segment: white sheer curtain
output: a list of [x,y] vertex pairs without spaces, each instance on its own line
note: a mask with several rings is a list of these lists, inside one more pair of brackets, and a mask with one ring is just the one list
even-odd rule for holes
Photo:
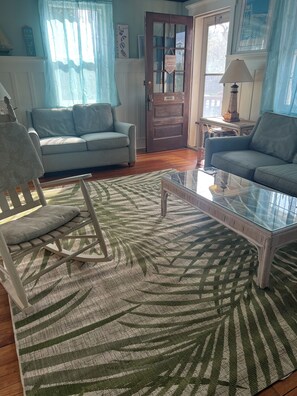
[[272,24],[270,46],[268,53],[267,65],[262,94],[262,112],[269,111],[291,115],[297,115],[297,31],[296,27],[297,15],[297,0],[277,0],[275,6],[273,22]]
[[112,0],[100,0],[96,1],[82,0],[39,0],[39,8],[45,51],[47,60],[46,65],[46,102],[48,106],[68,106],[78,103],[84,103],[105,102],[118,106],[119,102],[115,79],[115,60]]

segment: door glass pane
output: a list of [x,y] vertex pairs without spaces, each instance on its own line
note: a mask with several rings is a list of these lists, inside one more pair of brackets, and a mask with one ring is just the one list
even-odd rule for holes
[[175,51],[176,57],[176,70],[180,71],[184,71],[184,56],[185,50],[177,50]]
[[159,48],[155,48],[153,51],[153,66],[154,70],[161,70],[164,68],[163,64],[164,54],[164,50]]
[[225,67],[225,59],[226,55],[228,38],[229,22],[218,24],[209,26],[208,31],[207,55],[206,60],[206,74],[211,73],[224,73]]
[[203,117],[215,117],[221,115],[221,109],[223,93],[223,84],[220,84],[219,81],[221,79],[221,75],[218,76],[210,75],[205,77],[204,103],[203,106]]
[[173,92],[174,73],[170,74],[166,72],[165,73],[164,72],[165,76],[164,92],[166,93]]
[[153,25],[153,47],[163,47],[164,45],[163,39],[164,35],[164,24],[162,23],[156,23],[156,21]]
[[175,72],[175,92],[183,92],[184,90],[184,73]]
[[[175,44],[175,25],[166,23],[165,26],[165,45],[168,50],[172,49],[174,50]],[[168,51],[166,52],[169,54],[170,54]],[[173,50],[172,54],[174,54],[174,52]]]
[[[184,92],[184,77],[185,41],[186,26],[181,24],[176,25],[169,23],[154,23],[153,28],[153,58],[154,78],[153,87],[154,93],[159,93]],[[170,73],[164,72],[165,65],[164,64],[165,55],[176,55],[176,73]]]
[[223,86],[219,82],[225,70],[225,63],[227,48],[229,26],[229,22],[214,23],[219,19],[215,17],[213,23],[208,26],[206,32],[207,37],[205,38],[207,51],[206,55],[206,59],[204,79],[203,113],[203,117],[217,117],[221,116],[222,110]]
[[163,72],[155,72],[153,73],[154,77],[153,92],[156,93],[163,93]]
[[185,48],[185,39],[186,27],[185,25],[181,25],[177,24],[176,27],[176,47],[179,48]]

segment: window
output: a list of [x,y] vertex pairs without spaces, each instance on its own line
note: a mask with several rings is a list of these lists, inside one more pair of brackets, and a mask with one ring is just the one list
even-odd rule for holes
[[47,74],[46,78],[47,98],[47,104],[51,106],[68,106],[78,103],[108,102],[114,105],[118,104],[118,99],[114,76],[114,38],[111,0],[98,1],[76,0],[61,1],[53,0],[40,0],[39,5],[45,50],[47,58]]
[[225,71],[225,67],[229,27],[229,13],[225,13],[210,17],[204,19],[204,24],[203,35],[204,45],[203,43],[204,50],[203,81],[203,117],[216,117],[221,115],[223,92],[223,84],[218,83]]

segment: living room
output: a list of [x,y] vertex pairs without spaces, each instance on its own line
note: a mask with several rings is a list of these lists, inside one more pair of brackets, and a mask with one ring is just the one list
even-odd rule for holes
[[[35,303],[35,311],[27,316],[12,307],[13,334],[7,297],[1,287],[0,327],[3,337],[0,341],[0,394],[23,394],[22,385],[28,394],[112,394],[214,394],[252,395],[262,391],[263,396],[296,393],[296,372],[285,381],[277,381],[297,369],[294,351],[296,340],[296,287],[295,244],[277,253],[273,266],[272,291],[259,290],[256,283],[257,251],[249,243],[209,218],[176,200],[168,197],[168,214],[160,217],[160,180],[172,169],[194,169],[197,157],[197,123],[202,115],[200,57],[203,22],[207,16],[229,12],[230,26],[226,65],[238,58],[244,60],[253,78],[253,82],[240,84],[238,98],[238,112],[243,119],[255,122],[261,112],[263,84],[267,59],[267,47],[262,51],[234,50],[242,44],[236,37],[240,31],[240,21],[245,1],[225,0],[191,0],[187,1],[145,0],[113,0],[113,24],[129,26],[129,59],[115,58],[116,81],[121,103],[116,110],[118,119],[136,125],[136,146],[139,153],[135,167],[120,166],[110,169],[96,169],[89,183],[90,193],[112,260],[101,263],[63,266],[37,281],[27,284],[30,297]],[[140,47],[144,34],[145,12],[194,16],[195,33],[188,148],[146,155],[145,94],[145,64]],[[19,121],[27,126],[26,111],[45,105],[45,63],[37,0],[22,2],[11,0],[0,16],[0,29],[11,44],[10,54],[0,58],[0,80],[9,93]],[[75,185],[57,185],[45,191],[49,204],[76,204],[82,200]],[[51,261],[50,255],[45,254],[21,263],[24,278],[32,276]],[[21,32],[24,26],[31,27],[34,39],[35,55],[28,56],[25,41]],[[222,100],[222,113],[228,109],[231,84],[225,85]],[[20,357],[20,378],[16,354]]]
[[[190,147],[197,147],[197,126],[196,122],[202,114],[199,92],[200,77],[203,72],[200,68],[201,50],[201,31],[205,15],[221,14],[223,12],[229,12],[229,39],[226,64],[239,56],[231,52],[231,44],[235,42],[232,32],[237,32],[239,28],[233,20],[240,19],[241,7],[234,0],[214,1],[208,2],[191,0],[186,2],[168,1],[164,0],[142,1],[131,0],[125,1],[125,7],[121,0],[113,0],[113,12],[114,30],[117,25],[125,23],[129,28],[129,58],[123,59],[116,54],[115,71],[117,86],[121,105],[116,108],[118,119],[135,124],[137,131],[137,149],[146,149],[146,139],[145,110],[146,106],[144,82],[146,78],[144,58],[139,56],[139,41],[144,35],[144,24],[145,12],[187,15],[194,17],[195,43],[193,55],[192,89],[188,136],[188,143]],[[19,121],[26,125],[26,110],[45,106],[45,77],[44,50],[36,1],[32,0],[20,4],[13,1],[6,6],[0,17],[0,24],[2,32],[10,42],[12,49],[7,56],[1,56],[0,71],[1,81],[11,97]],[[254,79],[252,83],[242,83],[243,92],[239,90],[238,101],[238,108],[240,115],[243,119],[255,121],[259,115],[262,84],[266,59],[266,54],[262,51],[252,52],[246,53],[240,53],[240,60],[244,59]],[[31,27],[34,44],[34,52],[37,56],[28,56],[22,32],[24,26]],[[224,111],[228,106],[230,85],[226,84],[222,105]],[[16,21],[12,25],[11,20]]]

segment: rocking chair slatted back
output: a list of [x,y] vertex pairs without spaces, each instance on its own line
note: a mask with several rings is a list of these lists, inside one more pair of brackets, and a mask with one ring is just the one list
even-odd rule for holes
[[41,197],[38,190],[34,197],[29,185],[30,184],[23,184],[16,189],[15,188],[0,192],[0,220],[21,213],[39,206],[43,203],[44,200],[43,193]]

